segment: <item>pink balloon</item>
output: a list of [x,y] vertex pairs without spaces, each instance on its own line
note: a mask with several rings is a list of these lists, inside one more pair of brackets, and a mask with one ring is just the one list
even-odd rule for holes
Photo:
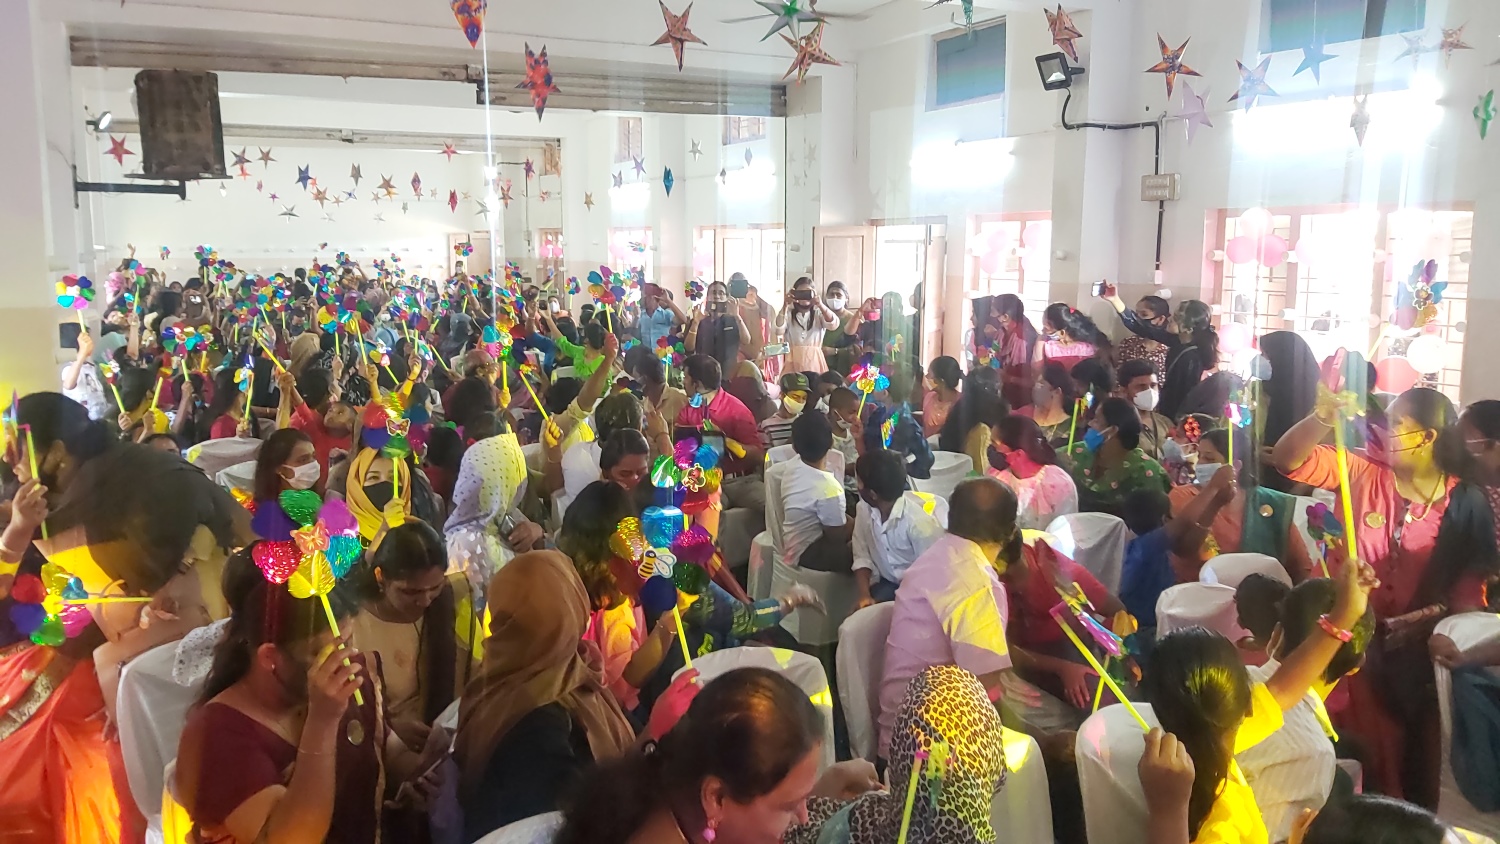
[[1256,238],[1270,232],[1273,224],[1273,218],[1269,211],[1258,207],[1249,209],[1240,215],[1239,220],[1241,234],[1251,238]]
[[1222,324],[1218,331],[1219,339],[1219,351],[1231,355],[1251,347],[1253,340],[1251,329],[1246,324],[1235,322],[1230,322]]
[[1021,234],[1021,244],[1026,247],[1030,247],[1034,246],[1041,233],[1042,227],[1040,223],[1033,222],[1025,224]]
[[1272,234],[1264,237],[1259,243],[1259,252],[1258,259],[1263,266],[1272,267],[1280,265],[1286,258],[1289,250],[1287,240],[1280,236]]
[[1256,260],[1256,241],[1249,237],[1242,236],[1231,239],[1226,245],[1225,250],[1226,259],[1231,263],[1238,265],[1251,263]]
[[1402,393],[1416,385],[1421,375],[1405,357],[1389,357],[1376,362],[1375,367],[1377,376],[1376,385],[1379,390],[1390,393]]
[[981,270],[987,275],[997,275],[1002,271],[1004,254],[1001,250],[995,249],[990,249],[981,259]]

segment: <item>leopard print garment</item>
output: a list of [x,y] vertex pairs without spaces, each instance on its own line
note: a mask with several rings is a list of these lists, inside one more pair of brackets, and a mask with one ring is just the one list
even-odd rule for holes
[[908,834],[908,844],[988,844],[997,838],[990,819],[993,796],[1004,786],[1006,771],[1000,716],[975,676],[956,666],[932,666],[911,680],[894,728],[891,746],[890,791],[866,794],[829,819],[818,834],[787,836],[788,842],[847,842],[851,844],[894,844],[899,836],[908,784],[917,750],[930,751],[937,740],[948,743],[950,757],[938,800],[934,800],[935,789],[922,767]]

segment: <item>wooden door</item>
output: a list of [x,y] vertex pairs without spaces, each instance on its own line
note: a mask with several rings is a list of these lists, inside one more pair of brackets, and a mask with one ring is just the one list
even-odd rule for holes
[[[462,261],[468,274],[473,275],[482,275],[491,271],[492,263],[490,234],[486,232],[475,232],[467,234],[449,234],[448,267],[449,278],[455,273],[457,262]],[[465,242],[472,244],[472,253],[466,259],[456,253],[456,247]]]
[[814,227],[813,252],[814,282],[820,292],[825,291],[828,284],[835,280],[840,281],[848,288],[850,301],[856,303],[875,294],[875,267],[876,233],[873,226]]

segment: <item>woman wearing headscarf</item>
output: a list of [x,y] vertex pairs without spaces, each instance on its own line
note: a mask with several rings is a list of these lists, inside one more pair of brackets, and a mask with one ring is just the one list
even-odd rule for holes
[[[1312,350],[1299,334],[1289,331],[1268,333],[1259,339],[1260,352],[1270,367],[1269,375],[1258,373],[1266,379],[1256,389],[1257,402],[1252,420],[1257,445],[1264,447],[1274,446],[1283,434],[1311,412],[1315,401],[1319,374],[1318,362]],[[1267,465],[1261,479],[1263,486],[1283,492],[1291,492],[1296,485]]]
[[1025,407],[1032,402],[1033,369],[1034,353],[1039,337],[1038,333],[1024,312],[1024,305],[1018,295],[1006,293],[995,296],[989,305],[989,321],[983,334],[990,346],[986,353],[993,355],[993,362],[1000,368],[1002,377],[1002,394],[1013,408]]
[[[960,667],[941,665],[928,668],[910,681],[893,730],[890,751],[892,789],[872,791],[844,805],[825,798],[812,798],[807,809],[814,820],[790,829],[782,840],[790,844],[897,844],[905,825],[909,844],[988,844],[998,839],[991,823],[991,804],[1005,782],[1007,770],[1000,717],[977,678]],[[909,821],[905,823],[906,789],[919,753],[929,756],[943,745],[949,750],[940,782],[920,778]],[[923,766],[929,772],[936,759]]]
[[478,440],[465,451],[454,490],[452,511],[444,527],[451,569],[466,572],[477,595],[487,584],[492,575],[514,555],[512,539],[520,525],[531,524],[519,509],[527,489],[528,471],[525,456],[514,432],[509,429]]
[[307,331],[299,335],[292,342],[290,348],[290,363],[286,369],[295,377],[300,378],[308,366],[316,363],[322,354],[320,342],[320,336],[316,329],[310,327]]
[[461,778],[459,792],[464,811],[466,839],[472,841],[511,822],[558,809],[559,798],[588,768],[626,753],[635,739],[631,727],[602,680],[598,649],[583,638],[592,612],[584,586],[569,558],[555,551],[535,551],[518,556],[498,572],[489,584],[490,633],[479,670],[462,695],[455,747]]

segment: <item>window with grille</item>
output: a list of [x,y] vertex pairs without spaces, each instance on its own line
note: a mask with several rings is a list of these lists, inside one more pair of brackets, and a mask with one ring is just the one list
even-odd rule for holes
[[1050,248],[1052,224],[1049,218],[1031,219],[1006,219],[995,217],[978,217],[971,220],[969,238],[972,245],[966,276],[969,298],[1007,293],[1018,294],[1033,322],[1039,322],[1042,313],[1050,302]]
[[[1391,209],[1357,207],[1302,210],[1273,210],[1270,233],[1286,239],[1293,251],[1279,264],[1267,268],[1256,260],[1235,264],[1226,259],[1220,262],[1216,307],[1220,323],[1237,322],[1250,326],[1255,336],[1283,330],[1299,332],[1320,362],[1341,348],[1357,351],[1376,362],[1388,357],[1404,357],[1412,340],[1421,335],[1436,336],[1443,344],[1442,366],[1423,375],[1418,383],[1440,389],[1457,403],[1460,395],[1464,338],[1466,327],[1473,212],[1465,210]],[[1417,265],[1437,261],[1437,282],[1447,282],[1433,319],[1418,331],[1390,324],[1396,305]],[[1231,213],[1223,218],[1223,239],[1218,248],[1227,251],[1229,242],[1244,233],[1239,219]]]
[[615,159],[615,163],[628,163],[643,157],[643,122],[641,117],[619,117],[617,121],[617,141]]
[[934,38],[932,71],[929,75],[927,110],[997,98],[1004,94],[1006,82],[1006,26],[1003,20],[987,25],[973,28],[970,32],[960,31]]
[[1425,28],[1426,0],[1263,0],[1261,52],[1266,53],[1300,49],[1315,44],[1325,45],[1356,41],[1388,35],[1420,31]]
[[766,119],[761,117],[724,116],[723,143],[727,145],[760,140],[766,138]]

